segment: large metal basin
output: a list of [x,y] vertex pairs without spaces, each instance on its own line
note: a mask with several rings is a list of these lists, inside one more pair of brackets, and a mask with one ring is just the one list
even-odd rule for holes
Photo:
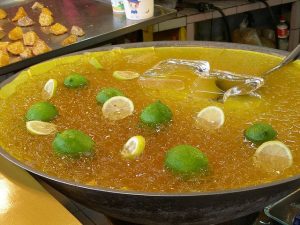
[[[260,210],[265,206],[276,201],[299,187],[300,183],[300,175],[279,181],[263,185],[233,190],[215,192],[199,193],[180,193],[176,194],[160,193],[147,193],[120,191],[93,187],[78,184],[53,177],[27,166],[9,155],[5,150],[0,148],[0,154],[8,160],[30,172],[39,176],[67,196],[93,209],[115,218],[136,223],[145,224],[167,225],[184,224],[214,224],[240,217]],[[155,42],[151,43],[146,43],[123,45],[117,47],[128,48],[155,46],[207,46],[219,48],[229,48],[242,49],[276,55],[285,55],[285,52],[251,46],[219,43],[199,42]],[[111,47],[98,48],[88,51],[100,51],[110,49],[117,46],[109,46]]]

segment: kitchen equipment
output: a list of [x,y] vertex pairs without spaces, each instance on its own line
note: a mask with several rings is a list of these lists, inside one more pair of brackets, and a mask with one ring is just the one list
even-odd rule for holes
[[[282,62],[265,72],[259,77],[255,77],[251,76],[235,74],[231,72],[227,71],[217,70],[211,70],[209,62],[205,61],[197,60],[190,60],[170,59],[160,62],[156,65],[145,72],[142,76],[141,83],[146,87],[150,88],[154,88],[155,82],[152,81],[156,78],[165,83],[174,89],[179,90],[183,88],[183,84],[182,84],[177,80],[168,78],[168,73],[171,73],[172,71],[184,66],[190,68],[197,76],[205,78],[216,78],[216,84],[224,93],[221,92],[217,94],[222,95],[217,99],[224,102],[231,96],[244,95],[252,95],[260,97],[255,91],[264,85],[265,77],[275,71],[292,62],[297,59],[300,53],[300,45],[298,45],[291,53],[282,60]],[[206,92],[206,90],[200,90],[198,91]]]
[[250,78],[246,79],[243,83],[230,88],[231,89],[226,90],[223,96],[223,102],[225,102],[228,98],[232,96],[243,95],[253,94],[254,92],[255,91],[264,85],[264,80],[266,76],[277,70],[290,63],[294,61],[299,57],[300,53],[300,43],[291,53],[283,59],[281,63],[276,66],[265,72],[261,75],[261,79],[255,78]]
[[[69,30],[74,25],[80,26],[85,31],[85,35],[79,38],[76,43],[64,47],[60,44],[68,35],[67,33],[62,35],[57,36],[49,34],[47,29],[42,29],[38,23],[39,11],[34,11],[30,8],[34,2],[33,0],[0,0],[0,8],[3,8],[7,12],[10,19],[16,12],[18,7],[23,6],[30,16],[36,22],[32,27],[23,28],[24,32],[27,31],[34,30],[40,38],[46,42],[52,49],[52,51],[13,63],[6,66],[0,67],[0,76],[9,73],[18,71],[24,68],[51,58],[61,55],[84,49],[93,46],[105,43],[115,38],[141,29],[150,25],[156,24],[172,18],[176,16],[176,10],[164,8],[157,5],[154,8],[154,17],[140,21],[127,20],[125,14],[117,14],[112,12],[112,7],[110,2],[97,1],[93,0],[71,1],[51,0],[53,1],[41,0],[38,1],[48,7],[53,12],[55,21],[64,24]],[[14,24],[5,19],[6,20],[0,20],[0,25],[7,32],[14,28]],[[5,37],[0,41],[8,41],[7,37]]]
[[[276,201],[299,187],[300,183],[300,175],[295,176],[271,183],[244,188],[224,191],[193,193],[149,193],[115,190],[89,186],[76,183],[54,177],[32,168],[19,161],[7,153],[4,149],[0,149],[0,154],[15,164],[39,176],[60,191],[69,197],[89,207],[112,217],[131,222],[142,224],[154,224],[158,225],[177,224],[214,224],[229,220],[253,213],[258,211],[266,205]],[[154,47],[178,46],[182,47],[187,46],[201,46],[217,48],[223,48],[239,49],[262,52],[268,54],[280,56],[286,55],[286,52],[251,46],[221,43],[199,42],[150,42],[146,43],[137,43],[117,46],[122,48]],[[89,51],[98,51],[107,50],[117,47],[111,46],[109,47],[97,48]],[[81,52],[72,54],[73,55],[78,54]],[[10,82],[8,79],[5,83]]]
[[296,216],[299,223],[300,207],[300,189],[299,189],[294,192],[280,200],[270,205],[265,208],[265,214],[274,220],[283,225],[294,225],[299,224],[295,221]]

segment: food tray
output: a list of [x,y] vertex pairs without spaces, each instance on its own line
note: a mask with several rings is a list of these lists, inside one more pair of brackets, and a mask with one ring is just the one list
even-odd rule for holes
[[[69,29],[74,25],[82,27],[86,34],[82,37],[78,37],[78,42],[65,47],[61,47],[61,42],[70,34],[68,33],[57,36],[50,34],[42,30],[38,22],[39,10],[33,11],[31,7],[35,1],[31,0],[20,1],[16,0],[0,0],[0,8],[3,8],[7,12],[10,19],[14,16],[19,6],[23,6],[30,17],[35,21],[35,25],[23,29],[24,32],[31,30],[35,31],[41,39],[45,41],[52,49],[52,51],[5,66],[0,68],[0,75],[6,74],[11,72],[15,72],[21,69],[48,59],[90,47],[109,40],[116,37],[123,35],[166,20],[176,16],[176,10],[164,8],[159,6],[155,6],[155,10],[154,17],[144,20],[139,21],[127,20],[124,14],[114,14],[110,4],[94,0],[39,0],[40,4],[41,2],[53,12],[54,21],[61,23]],[[0,20],[0,25],[7,34],[15,25],[7,19]],[[0,41],[8,41],[7,37],[5,37]]]
[[265,214],[277,222],[283,225],[292,225],[295,217],[300,214],[300,189],[299,189],[284,198],[273,204],[266,207],[264,211],[265,211]]

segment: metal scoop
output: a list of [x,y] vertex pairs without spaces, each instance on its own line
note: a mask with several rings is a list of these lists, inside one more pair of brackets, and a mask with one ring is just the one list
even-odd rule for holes
[[[255,77],[251,76],[234,74],[232,72],[216,70],[211,70],[209,62],[200,60],[171,59],[168,59],[160,62],[148,70],[144,72],[140,78],[140,84],[146,88],[159,89],[185,90],[186,88],[184,80],[185,75],[179,76],[175,76],[171,74],[182,67],[186,67],[199,77],[206,78],[217,78],[216,85],[225,92],[216,93],[221,95],[218,99],[218,101],[225,102],[230,96],[249,95],[260,97],[255,91],[264,85],[264,78],[269,74],[277,70],[291,62],[297,59],[300,53],[300,45],[298,45],[280,64],[262,74],[261,77]],[[204,92],[206,91],[202,90],[200,91]],[[235,84],[239,83],[239,85]]]
[[[244,83],[232,87],[227,90],[224,90],[225,92],[223,96],[222,101],[225,102],[228,98],[232,96],[245,95],[255,95],[254,91],[255,91],[264,85],[264,79],[265,77],[273,72],[294,61],[299,57],[300,53],[300,43],[292,52],[285,57],[281,63],[267,71],[262,74],[259,79],[255,78],[251,78],[247,79]],[[221,84],[217,85],[220,86],[220,85]]]

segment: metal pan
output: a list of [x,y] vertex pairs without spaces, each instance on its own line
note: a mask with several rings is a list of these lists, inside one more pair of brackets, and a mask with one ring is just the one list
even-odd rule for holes
[[[176,16],[176,10],[161,7],[157,5],[155,6],[154,17],[139,21],[127,20],[125,14],[117,14],[112,12],[111,5],[106,3],[93,0],[68,1],[64,0],[38,0],[53,12],[55,21],[63,24],[70,30],[73,24],[82,27],[86,34],[78,39],[78,42],[65,47],[61,46],[61,42],[70,34],[65,34],[57,36],[48,33],[47,28],[42,30],[38,22],[39,11],[31,9],[32,4],[36,1],[30,0],[21,1],[13,0],[0,0],[0,8],[4,8],[8,13],[8,17],[12,18],[15,14],[19,6],[23,6],[28,14],[36,23],[32,27],[23,28],[24,32],[31,30],[35,31],[41,39],[45,41],[52,49],[52,51],[5,66],[0,68],[0,75],[6,74],[11,72],[15,72],[21,69],[48,59],[87,48],[93,46],[146,27],[172,18]],[[0,20],[0,25],[6,33],[15,27],[14,23],[13,23],[7,19],[3,20]],[[8,41],[8,37],[4,37],[1,41]]]
[[[151,193],[123,191],[87,186],[57,178],[36,170],[26,165],[12,157],[5,150],[0,148],[0,154],[4,157],[20,167],[25,169],[32,173],[37,175],[61,192],[71,198],[93,209],[112,217],[131,222],[142,224],[164,225],[187,224],[215,224],[247,215],[260,210],[290,193],[298,188],[300,184],[300,175],[267,184],[238,189],[214,192],[188,193]],[[153,46],[207,46],[217,48],[241,49],[253,51],[257,51],[269,54],[285,56],[285,52],[251,46],[221,43],[199,42],[155,42],[151,43],[144,43],[124,45],[117,46],[124,48],[146,47]],[[107,50],[116,46],[111,47],[97,48],[89,51],[98,51]]]

